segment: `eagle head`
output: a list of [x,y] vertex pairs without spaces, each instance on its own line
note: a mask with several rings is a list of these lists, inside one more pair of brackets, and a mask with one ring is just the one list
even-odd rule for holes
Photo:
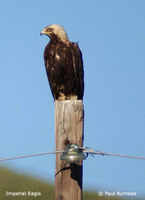
[[40,35],[46,35],[50,37],[50,39],[56,38],[63,41],[68,41],[67,33],[65,31],[63,27],[57,24],[53,24],[51,25],[50,25],[46,27],[41,31]]

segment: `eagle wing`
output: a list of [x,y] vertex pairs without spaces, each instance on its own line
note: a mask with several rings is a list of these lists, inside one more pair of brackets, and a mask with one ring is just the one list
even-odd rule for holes
[[78,98],[78,99],[82,99],[83,98],[84,90],[84,76],[83,63],[82,54],[77,44],[76,43],[72,43],[73,45],[72,52],[73,64],[73,68],[75,77],[76,91]]
[[65,43],[60,42],[54,45],[51,41],[46,47],[44,52],[44,56],[45,64],[47,75],[52,93],[53,96],[55,100],[58,99],[58,100],[75,99],[81,99],[83,98],[84,88],[84,76],[83,65],[82,54],[77,44],[75,43],[63,44]]

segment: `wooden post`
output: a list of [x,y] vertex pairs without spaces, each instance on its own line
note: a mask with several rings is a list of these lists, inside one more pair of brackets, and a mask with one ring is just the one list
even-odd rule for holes
[[[68,144],[71,143],[75,143],[79,145],[81,148],[83,145],[83,131],[84,117],[83,102],[80,100],[70,100],[60,101],[56,100],[55,103],[55,132],[56,150],[61,150],[65,149]],[[60,154],[56,154],[56,169],[55,174],[56,172],[55,185],[55,192],[56,200],[82,200],[82,163],[79,163],[79,165],[73,165],[73,167],[68,167],[71,165],[65,163],[65,162],[60,160]]]

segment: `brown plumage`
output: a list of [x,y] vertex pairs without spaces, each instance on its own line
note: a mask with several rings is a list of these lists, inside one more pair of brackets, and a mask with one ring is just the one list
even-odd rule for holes
[[44,54],[44,58],[47,75],[52,93],[53,96],[55,100],[68,100],[83,99],[84,87],[84,78],[83,65],[82,54],[77,44],[69,41],[67,35],[62,26],[61,26],[55,24],[48,26],[41,32],[41,35],[44,34],[50,37],[50,41],[46,47],[45,48]]

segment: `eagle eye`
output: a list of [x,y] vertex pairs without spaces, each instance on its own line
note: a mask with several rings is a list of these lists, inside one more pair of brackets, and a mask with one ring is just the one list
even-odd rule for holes
[[51,32],[53,30],[51,28],[47,28],[46,30],[47,32]]

